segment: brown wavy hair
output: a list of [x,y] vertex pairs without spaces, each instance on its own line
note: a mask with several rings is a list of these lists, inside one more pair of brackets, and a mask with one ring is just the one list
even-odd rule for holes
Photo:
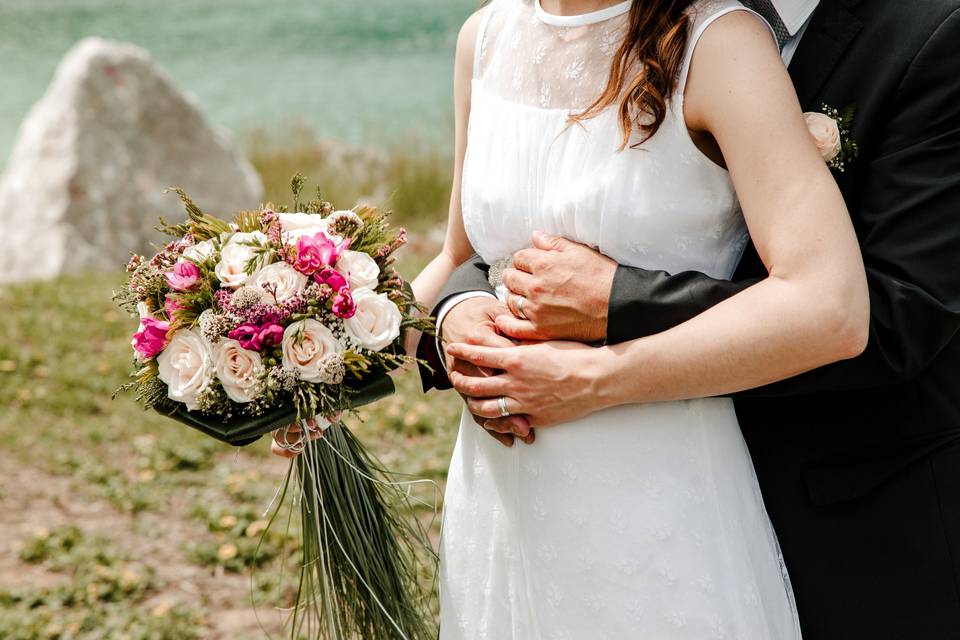
[[637,147],[656,133],[666,117],[668,102],[676,87],[688,39],[689,18],[687,10],[694,0],[634,0],[629,12],[628,26],[623,42],[614,56],[606,88],[596,100],[582,112],[569,117],[572,123],[581,123],[617,103],[623,136],[621,150],[627,147],[635,127],[641,132],[642,139],[630,147]]

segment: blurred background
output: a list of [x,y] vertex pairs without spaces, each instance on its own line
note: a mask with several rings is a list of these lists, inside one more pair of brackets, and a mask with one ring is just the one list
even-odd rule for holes
[[[235,207],[287,201],[291,174],[302,172],[340,208],[364,201],[393,210],[396,223],[410,229],[411,242],[402,255],[402,271],[410,278],[439,249],[449,195],[452,139],[452,71],[456,31],[478,3],[471,0],[0,0],[0,361],[0,636],[6,640],[256,638],[282,634],[277,607],[290,599],[289,587],[277,581],[279,559],[293,539],[278,526],[257,551],[267,509],[288,464],[270,455],[266,439],[237,452],[142,409],[128,395],[110,399],[131,366],[130,336],[137,322],[114,308],[110,295],[123,279],[123,254],[150,240],[157,215],[175,221],[183,210],[163,188],[183,184],[210,213],[226,215]],[[416,373],[406,373],[397,395],[347,420],[352,429],[393,470],[442,482],[456,433],[459,402],[448,394],[421,394]]]

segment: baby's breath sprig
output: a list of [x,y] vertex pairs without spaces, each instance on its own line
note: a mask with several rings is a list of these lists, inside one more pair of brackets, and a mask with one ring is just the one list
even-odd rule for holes
[[821,112],[834,120],[837,124],[840,136],[841,147],[837,156],[828,162],[828,167],[842,173],[846,168],[859,154],[859,147],[857,143],[852,137],[851,129],[856,111],[856,104],[851,104],[841,111],[824,103],[821,106]]

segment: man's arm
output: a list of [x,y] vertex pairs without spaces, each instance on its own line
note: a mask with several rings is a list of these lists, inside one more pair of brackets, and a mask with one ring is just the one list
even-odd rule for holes
[[[903,79],[878,154],[872,159],[855,219],[867,273],[871,305],[870,337],[867,349],[859,358],[838,362],[800,376],[741,394],[765,396],[798,394],[895,384],[918,375],[954,337],[960,327],[960,60],[956,55],[956,42],[960,41],[960,13],[954,13],[943,23],[917,55]],[[669,274],[620,267],[615,275],[609,307],[608,343],[617,343],[651,335],[678,325],[757,282],[723,282],[698,273]]]
[[459,266],[443,288],[438,298],[439,301],[430,314],[438,319],[437,338],[424,334],[419,341],[417,348],[417,357],[428,364],[421,363],[419,368],[424,392],[434,388],[443,390],[451,388],[444,362],[444,358],[439,352],[437,342],[441,334],[442,322],[453,306],[475,295],[485,295],[495,297],[494,291],[488,281],[489,268],[478,255],[474,255],[471,259]]

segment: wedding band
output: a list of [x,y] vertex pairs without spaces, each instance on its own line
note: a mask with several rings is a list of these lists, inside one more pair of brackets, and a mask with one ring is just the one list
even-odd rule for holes
[[500,396],[497,401],[498,406],[500,415],[500,417],[507,417],[510,415],[506,407],[506,399],[504,396]]
[[523,320],[528,320],[528,319],[523,312],[523,307],[526,300],[526,296],[519,296],[516,304],[517,314],[518,317]]

